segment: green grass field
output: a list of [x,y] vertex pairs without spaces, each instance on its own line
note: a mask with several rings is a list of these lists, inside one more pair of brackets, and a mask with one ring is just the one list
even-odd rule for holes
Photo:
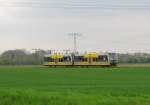
[[0,105],[150,105],[150,67],[130,67],[108,68],[58,68],[36,67],[0,67]]

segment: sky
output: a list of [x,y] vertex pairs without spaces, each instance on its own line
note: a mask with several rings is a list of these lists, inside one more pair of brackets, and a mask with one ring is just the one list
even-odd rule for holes
[[31,50],[36,48],[48,50],[56,50],[73,49],[73,38],[67,34],[75,32],[82,34],[82,36],[78,37],[77,40],[78,51],[98,51],[121,52],[146,52],[150,53],[150,0],[0,0],[0,52],[10,49],[26,49]]

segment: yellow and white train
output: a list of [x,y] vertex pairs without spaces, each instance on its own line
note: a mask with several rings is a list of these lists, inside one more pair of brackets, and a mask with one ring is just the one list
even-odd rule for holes
[[57,66],[100,66],[105,67],[116,66],[117,64],[117,54],[115,53],[107,53],[103,54],[95,53],[77,54],[64,54],[56,53],[54,54],[49,54],[44,57],[44,66],[56,67]]

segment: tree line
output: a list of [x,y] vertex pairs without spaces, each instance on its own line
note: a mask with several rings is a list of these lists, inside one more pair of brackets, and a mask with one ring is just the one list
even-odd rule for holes
[[150,53],[131,53],[133,54],[129,53],[125,53],[127,54],[118,54],[118,62],[121,63],[125,63],[123,64],[129,63],[133,63],[131,64],[136,63],[150,63]]
[[[3,52],[0,56],[0,65],[41,65],[43,63],[43,59],[44,55],[48,53],[48,51],[42,50],[38,50],[32,53],[28,51],[19,49],[15,50],[10,50]],[[118,62],[122,64],[135,63],[150,63],[150,54],[148,53],[131,53],[133,54],[129,53],[123,54],[119,53],[118,56]]]

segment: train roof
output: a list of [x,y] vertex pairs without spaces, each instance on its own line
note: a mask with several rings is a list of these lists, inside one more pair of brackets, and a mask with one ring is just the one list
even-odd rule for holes
[[[101,53],[92,52],[90,53],[78,53],[74,55],[77,56],[82,56],[90,54],[97,55],[108,55],[108,53],[104,53],[100,52]],[[46,54],[45,57],[48,57],[56,55],[69,56],[73,55],[70,53],[66,54],[60,53],[56,53],[58,54]]]
[[59,54],[47,54],[43,57],[48,57],[56,55],[69,56],[71,56],[71,54],[61,54],[57,53]]
[[87,53],[82,53],[74,54],[77,56],[86,55],[87,54],[100,55],[107,55],[109,53],[97,52],[91,52]]

